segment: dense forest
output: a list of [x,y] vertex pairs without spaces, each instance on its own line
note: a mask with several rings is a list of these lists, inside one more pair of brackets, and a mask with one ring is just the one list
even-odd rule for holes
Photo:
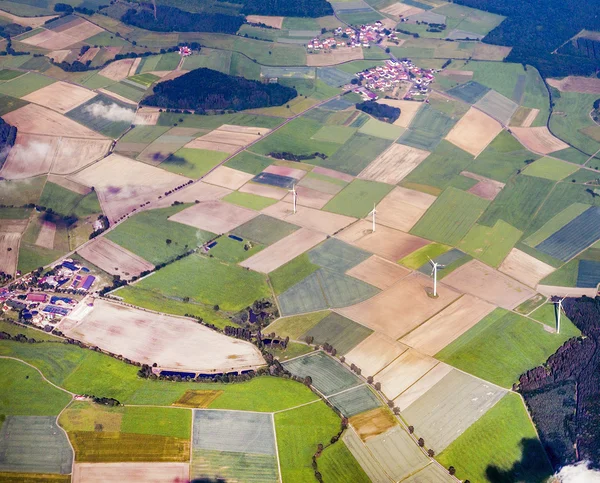
[[248,15],[251,14],[280,16],[303,17],[311,17],[315,18],[334,14],[331,4],[325,0],[245,0],[244,4],[243,13]]
[[141,28],[148,30],[163,32],[170,32],[174,31],[183,32],[199,31],[200,32],[217,32],[231,34],[235,34],[245,21],[244,17],[240,15],[237,16],[217,13],[191,13],[174,7],[164,6],[158,6],[156,19],[152,9],[144,7],[133,9],[129,9],[121,18],[122,22]]
[[456,3],[509,17],[486,36],[483,41],[487,43],[514,47],[505,61],[535,65],[544,77],[560,77],[570,75],[588,75],[596,73],[600,68],[600,60],[567,53],[552,53],[564,43],[584,29],[600,31],[600,19],[597,0],[522,0],[518,1],[494,0],[453,0]]
[[17,132],[17,128],[7,123],[0,117],[0,168],[1,168],[9,154],[11,148],[14,144],[16,139]]
[[356,108],[384,122],[392,123],[396,121],[400,116],[401,112],[400,108],[394,107],[387,105],[378,103],[374,101],[367,101],[356,104]]
[[296,90],[279,84],[266,84],[241,77],[232,76],[213,70],[201,67],[175,79],[157,84],[153,90],[153,94],[141,101],[144,105],[177,109],[192,110],[201,112],[209,110],[239,110],[282,105],[298,95]]
[[529,371],[520,377],[518,389],[522,394],[529,408],[540,435],[541,440],[555,468],[582,460],[589,460],[594,468],[600,468],[600,298],[583,297],[578,299],[569,298],[564,300],[563,305],[565,313],[581,331],[584,337],[580,339],[574,338],[568,341],[551,356],[545,364]]

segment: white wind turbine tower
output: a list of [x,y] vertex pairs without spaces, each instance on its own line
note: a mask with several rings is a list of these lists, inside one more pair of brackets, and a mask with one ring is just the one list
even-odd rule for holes
[[553,297],[552,301],[555,305],[556,321],[556,326],[557,334],[560,334],[560,321],[562,309],[562,301],[563,301],[565,297],[559,298],[561,297]]
[[294,215],[296,213],[297,199],[297,192],[295,189],[295,185],[294,183],[292,190],[288,190],[293,196],[293,211]]
[[377,214],[376,208],[374,203],[374,207],[373,210],[368,214],[371,215],[372,215],[372,232],[375,232],[376,226],[376,212]]
[[432,259],[428,257],[432,268],[431,276],[433,277],[434,286],[433,291],[433,297],[437,297],[437,273],[438,269],[442,269],[446,267],[445,266],[433,261]]

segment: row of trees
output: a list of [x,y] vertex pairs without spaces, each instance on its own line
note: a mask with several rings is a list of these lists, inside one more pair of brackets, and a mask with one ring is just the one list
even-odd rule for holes
[[16,139],[17,133],[17,127],[11,125],[6,122],[0,117],[0,168],[2,167],[9,154],[10,150],[14,144]]
[[325,0],[245,0],[245,4],[242,10],[244,14],[271,15],[278,16],[301,17],[310,17],[314,18],[333,15],[333,9],[330,3]]

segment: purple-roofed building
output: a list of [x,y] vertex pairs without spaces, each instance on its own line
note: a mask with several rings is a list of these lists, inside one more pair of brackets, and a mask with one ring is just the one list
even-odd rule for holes
[[97,277],[90,275],[88,276],[87,276],[83,283],[80,289],[87,290],[91,287]]

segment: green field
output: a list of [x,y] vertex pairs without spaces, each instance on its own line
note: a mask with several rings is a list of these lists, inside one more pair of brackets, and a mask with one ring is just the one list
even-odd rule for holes
[[381,201],[394,187],[391,185],[367,180],[355,179],[326,204],[323,208],[324,210],[358,218],[362,218],[368,215],[375,205]]
[[251,483],[278,483],[277,463],[275,456],[263,454],[211,450],[203,449],[199,450],[193,449],[192,462],[190,466],[190,475],[193,482],[216,481],[241,481]]
[[493,267],[498,267],[521,237],[523,233],[502,220],[498,220],[492,228],[483,225],[475,224],[459,244],[458,248],[489,265]]
[[268,275],[275,294],[281,294],[307,277],[318,270],[319,266],[311,262],[307,254],[305,253],[287,263],[273,271]]
[[547,333],[542,326],[519,315],[500,308],[498,308],[437,354],[436,358],[462,370],[509,389],[522,373],[545,362],[567,339],[579,335],[579,330],[566,319],[560,334]]
[[574,148],[570,147],[565,149],[558,151],[552,153],[552,156],[567,161],[582,165],[589,159],[589,156]]
[[324,450],[318,461],[318,466],[321,473],[327,475],[327,481],[334,483],[345,483],[349,482],[358,483],[368,483],[371,481],[346,446],[344,442],[340,440],[335,444],[328,447]]
[[182,175],[189,178],[197,179],[203,176],[229,156],[227,153],[209,150],[186,148],[181,148],[161,163],[159,167],[171,172]]
[[523,170],[523,174],[531,176],[543,178],[551,180],[558,181],[563,179],[577,171],[578,167],[572,165],[552,158],[548,158],[544,157],[529,165]]
[[295,225],[261,214],[249,221],[237,227],[233,232],[242,238],[246,238],[264,245],[270,245],[291,234],[299,228]]
[[27,74],[11,81],[0,84],[0,94],[4,94],[13,97],[19,98],[27,95],[35,91],[52,84],[57,81],[49,77],[29,71]]
[[542,242],[554,233],[576,218],[589,208],[590,208],[590,205],[579,203],[573,203],[558,213],[548,221],[538,230],[526,239],[523,241],[529,246],[534,247]]
[[222,198],[223,200],[236,205],[253,209],[259,211],[278,202],[277,200],[249,193],[243,193],[235,191],[229,194]]
[[[4,394],[0,399],[0,415],[35,416],[50,416],[57,415],[71,400],[71,396],[67,393],[53,387],[42,379],[41,375],[34,369],[18,361],[2,359],[0,363],[0,384]],[[23,330],[17,330],[16,333],[23,333]],[[37,333],[32,336],[37,337]]]
[[577,282],[579,266],[579,260],[573,259],[561,267],[557,270],[541,280],[540,284],[553,286],[574,287],[576,286]]
[[135,87],[132,85],[122,81],[108,86],[107,85],[106,89],[118,95],[135,102],[136,103],[140,102],[144,95],[146,91],[141,88]]
[[[538,482],[545,481],[552,473],[552,469],[522,400],[519,395],[509,393],[445,449],[436,459],[446,467],[455,466],[457,478],[473,481],[525,481]],[[487,472],[491,469],[492,473]]]
[[4,115],[28,104],[26,101],[13,97],[1,94],[0,95],[0,115]]
[[129,80],[147,87],[149,87],[155,82],[161,78],[153,74],[147,73],[143,74],[138,74],[127,78]]
[[190,205],[179,205],[171,207],[146,211],[136,214],[107,234],[107,238],[147,260],[152,263],[157,264],[173,259],[178,255],[192,249],[214,237],[215,235],[190,226],[168,220],[169,217],[188,207]]
[[140,143],[149,144],[167,132],[171,128],[164,126],[140,125],[141,126],[136,126],[125,134],[119,141],[121,143]]
[[209,250],[210,256],[229,263],[238,263],[246,259],[265,248],[264,245],[246,241],[241,242],[233,239],[228,236],[224,235],[215,240],[218,244]]
[[0,81],[8,81],[20,76],[24,74],[22,72],[8,69],[0,69]]
[[545,179],[526,176],[517,176],[516,178],[512,178],[491,204],[481,218],[479,223],[489,226],[494,224],[501,219],[520,230],[525,231],[530,224],[538,209],[542,204],[552,189],[554,182]]
[[304,334],[304,339],[308,336],[313,337],[315,344],[322,345],[327,342],[334,347],[339,354],[344,355],[373,332],[373,331],[336,313],[331,313],[321,320]]
[[593,103],[598,96],[595,94],[585,94],[573,92],[559,92],[553,88],[553,100],[555,104],[549,125],[552,132],[560,138],[589,155],[593,154],[600,149],[600,143],[580,131],[584,129],[595,125],[589,114],[593,107]]
[[82,195],[69,190],[48,181],[44,187],[43,191],[39,200],[39,205],[51,209],[56,213],[63,215],[68,215],[75,214],[81,218],[94,214],[102,213],[102,211],[96,193],[92,192],[87,195]]
[[42,176],[20,181],[2,180],[0,182],[0,204],[7,206],[21,206],[32,203],[37,205],[47,177],[43,176]]
[[281,318],[280,318],[267,327],[264,331],[264,333],[269,334],[273,332],[281,337],[289,337],[294,340],[299,340],[302,335],[311,329],[316,325],[330,313],[329,311],[321,311]]
[[[263,127],[271,129],[278,126],[282,121],[281,119],[244,112],[210,116],[202,115],[161,112],[157,125],[164,126],[172,126],[176,124],[180,127],[186,127],[212,130],[217,128],[224,124],[231,124],[243,126]],[[183,122],[178,120],[183,118]]]
[[310,161],[320,166],[340,171],[355,176],[359,174],[366,166],[390,146],[391,142],[382,138],[356,133],[353,137],[331,156],[324,160],[318,158]]
[[209,258],[194,254],[169,265],[147,278],[137,283],[135,288],[156,294],[177,299],[187,297],[191,300],[211,307],[217,305],[224,311],[238,311],[252,304],[255,300],[270,297],[271,293],[264,276],[256,272],[249,271],[235,265],[231,265]]
[[[318,444],[327,444],[333,435],[338,433],[340,426],[339,419],[335,413],[321,401],[317,403],[280,413],[275,414],[275,424],[281,469],[281,476],[284,481],[292,483],[296,482],[303,483],[314,480],[314,472],[311,466],[312,455],[316,452]],[[308,420],[313,424],[307,424]]]
[[229,75],[232,56],[232,52],[209,49],[202,49],[202,51],[198,53],[185,58],[183,65],[183,70],[192,70],[203,67],[208,68],[222,72]]
[[357,130],[344,126],[326,125],[321,128],[313,135],[312,139],[318,141],[332,142],[334,143],[343,144],[347,142]]
[[252,153],[248,151],[242,151],[224,164],[231,168],[255,175],[260,173],[272,163],[272,159]]
[[370,135],[394,141],[404,132],[404,128],[388,123],[380,121],[376,119],[371,119],[359,129],[359,132],[363,134]]
[[469,193],[450,187],[443,192],[409,233],[449,245],[455,245],[462,239],[488,206],[489,202]]
[[410,125],[410,129],[406,130],[400,137],[398,142],[421,149],[429,151],[433,151],[439,144],[442,139],[446,136],[458,119],[454,119],[439,111],[427,105],[420,109]]
[[[556,330],[557,324],[556,311],[557,307],[556,304],[550,303],[545,303],[538,308],[530,314],[530,317]],[[571,322],[563,311],[561,314],[561,326],[565,326],[564,325],[565,320]]]
[[399,263],[411,269],[415,270],[427,263],[430,259],[434,259],[440,255],[448,251],[452,248],[449,246],[437,243],[431,243],[413,252],[399,261]]
[[[121,135],[129,128],[134,118],[135,106],[122,102],[101,94],[73,109],[66,114],[66,116],[82,124],[87,127],[113,139],[117,139]],[[89,112],[89,106],[98,104],[105,106],[115,106],[131,112],[131,119],[124,121],[116,121],[112,119],[94,115],[93,113]],[[132,86],[130,89],[135,90]]]

